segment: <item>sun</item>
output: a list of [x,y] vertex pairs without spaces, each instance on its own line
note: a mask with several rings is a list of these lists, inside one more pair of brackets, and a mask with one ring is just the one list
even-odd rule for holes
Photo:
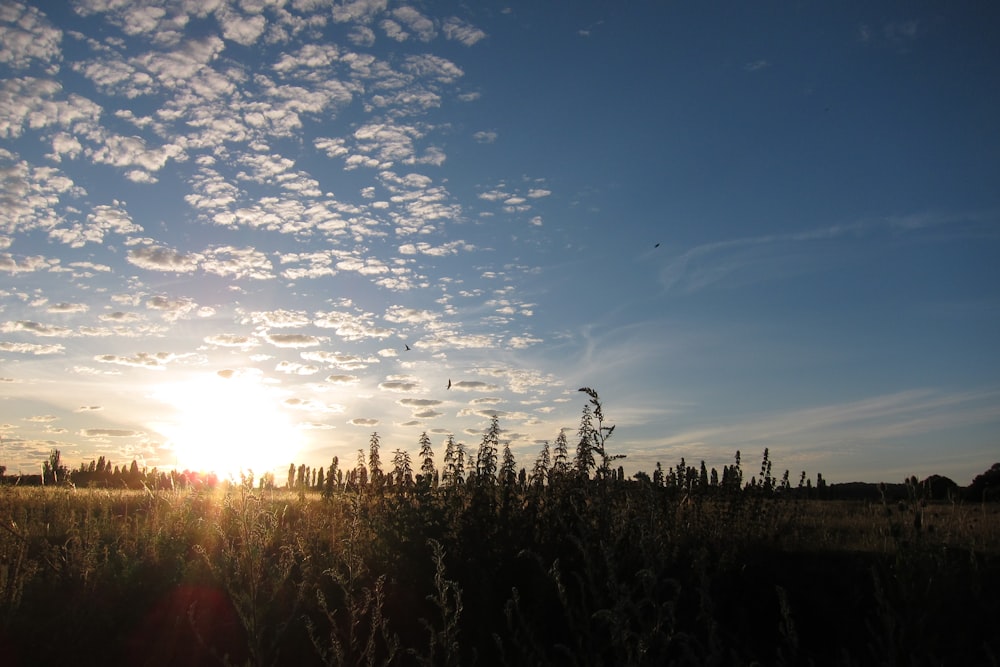
[[178,469],[213,473],[237,480],[242,471],[252,470],[257,477],[293,461],[302,448],[302,433],[282,405],[281,397],[274,387],[265,384],[253,376],[235,375],[227,377],[213,373],[178,382],[158,385],[152,396],[170,407],[172,414],[166,419],[156,424],[155,429],[167,438],[166,447],[171,451],[172,465]]

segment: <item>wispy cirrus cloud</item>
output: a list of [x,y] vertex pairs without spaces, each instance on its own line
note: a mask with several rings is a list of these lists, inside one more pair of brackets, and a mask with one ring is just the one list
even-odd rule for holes
[[953,392],[925,389],[898,392],[847,402],[777,413],[746,417],[727,425],[690,429],[656,441],[658,447],[679,447],[705,445],[721,448],[735,448],[752,445],[802,448],[802,443],[810,443],[806,448],[817,452],[829,447],[839,452],[844,445],[885,440],[897,440],[963,425],[974,425],[1000,419],[1000,390]]
[[665,291],[692,293],[709,288],[725,288],[784,279],[829,268],[849,253],[857,251],[862,242],[870,244],[871,239],[903,234],[913,235],[947,229],[956,234],[970,233],[988,226],[996,214],[984,211],[971,213],[927,213],[871,219],[789,232],[731,239],[709,243],[694,247],[670,258],[659,272],[660,283]]

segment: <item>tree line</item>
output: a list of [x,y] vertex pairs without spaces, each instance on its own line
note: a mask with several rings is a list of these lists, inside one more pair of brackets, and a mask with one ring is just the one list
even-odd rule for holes
[[[964,489],[948,478],[935,474],[919,483],[915,477],[897,485],[854,483],[829,485],[820,472],[814,481],[802,470],[794,486],[787,468],[779,479],[773,474],[769,448],[764,449],[759,473],[745,480],[740,451],[736,451],[733,464],[709,469],[703,459],[698,466],[688,465],[683,456],[677,466],[665,467],[658,460],[651,474],[640,470],[627,479],[623,467],[616,463],[626,455],[610,453],[606,446],[616,427],[607,424],[602,403],[596,391],[586,386],[578,391],[587,394],[573,448],[564,428],[551,445],[545,440],[530,469],[518,466],[509,441],[503,441],[498,415],[493,415],[475,454],[450,434],[444,443],[443,466],[438,469],[431,440],[426,431],[419,436],[416,462],[408,450],[396,448],[388,462],[383,463],[381,438],[377,432],[371,434],[367,451],[358,448],[354,465],[347,465],[334,455],[328,467],[290,463],[284,487],[288,490],[321,492],[326,497],[338,492],[372,492],[494,487],[521,491],[582,481],[605,484],[630,482],[671,490],[683,495],[729,493],[742,491],[813,498],[875,498],[912,495],[908,488],[922,487],[924,497],[931,499],[996,497],[1000,481],[1000,463],[995,464]],[[115,465],[103,456],[70,470],[62,461],[60,451],[54,448],[42,465],[42,474],[7,476],[0,465],[0,483],[31,485],[71,485],[155,490],[214,487],[221,481],[215,472],[147,469],[134,460],[128,465]],[[266,472],[255,480],[252,470],[244,472],[241,482],[264,489],[279,488],[274,473]]]

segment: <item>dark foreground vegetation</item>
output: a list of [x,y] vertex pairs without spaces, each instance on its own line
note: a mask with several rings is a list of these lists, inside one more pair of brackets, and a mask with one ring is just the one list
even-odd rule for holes
[[560,441],[550,461],[545,447],[531,472],[515,470],[493,422],[466,474],[461,448],[450,441],[441,474],[424,457],[415,476],[404,452],[396,451],[390,472],[382,473],[377,444],[348,473],[332,464],[321,484],[293,465],[285,488],[247,476],[239,484],[189,484],[171,489],[84,488],[80,486],[0,487],[0,665],[205,665],[996,665],[1000,654],[1000,508],[993,502],[931,499],[930,486],[907,479],[897,499],[884,486],[875,500],[817,499],[816,489],[772,477],[766,451],[759,473],[746,482],[738,459],[719,475],[684,465],[625,480],[604,448],[609,433],[593,393],[572,459]]

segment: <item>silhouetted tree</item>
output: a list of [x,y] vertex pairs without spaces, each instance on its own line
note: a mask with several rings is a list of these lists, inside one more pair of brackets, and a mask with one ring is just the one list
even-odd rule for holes
[[976,476],[967,489],[967,493],[970,500],[979,501],[991,499],[1000,498],[1000,463],[994,463],[988,470]]
[[42,469],[42,483],[47,484],[51,483],[56,484],[67,479],[68,471],[67,467],[62,464],[60,450],[56,449],[52,449],[47,459],[43,462]]

